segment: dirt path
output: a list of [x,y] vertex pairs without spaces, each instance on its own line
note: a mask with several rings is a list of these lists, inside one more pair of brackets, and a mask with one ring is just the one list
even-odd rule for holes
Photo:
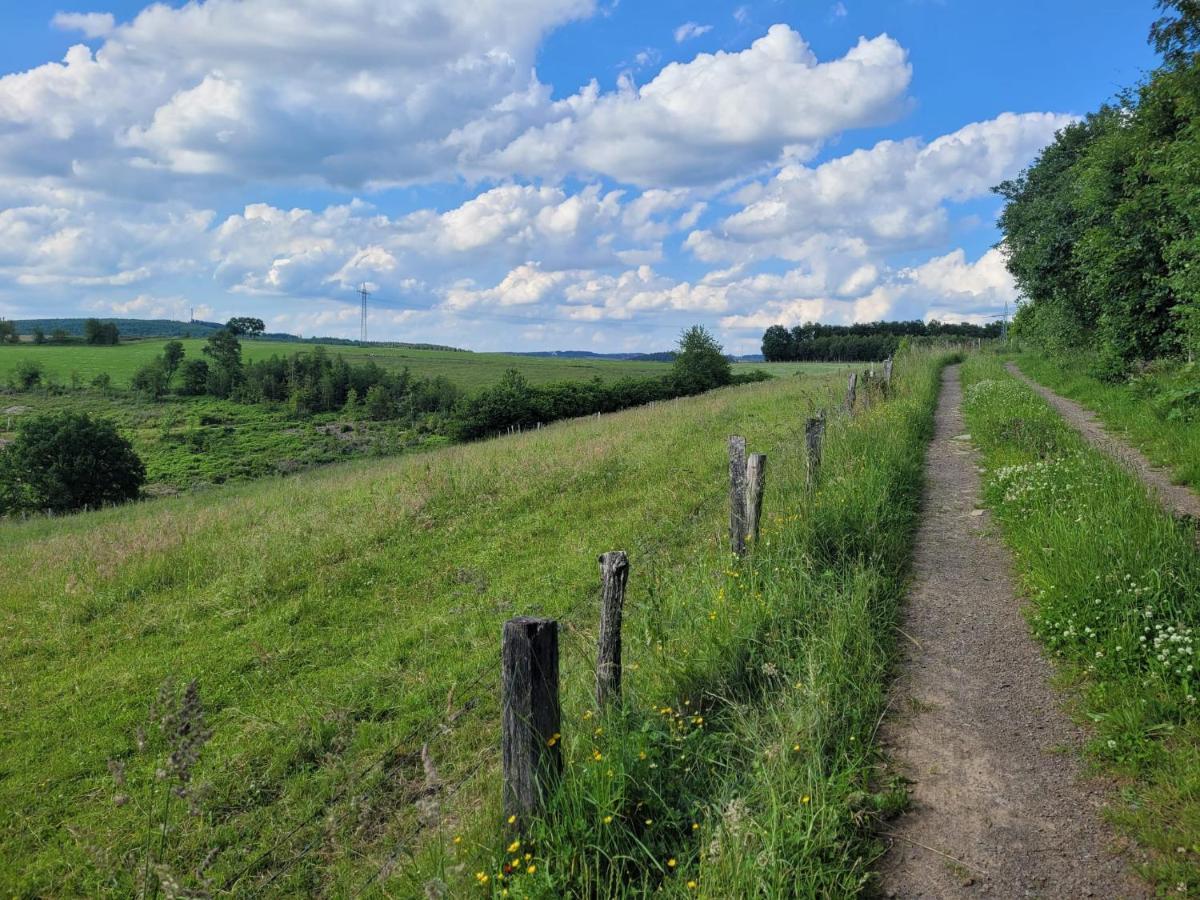
[[936,433],[927,456],[923,522],[917,537],[914,583],[902,626],[907,650],[893,693],[884,739],[898,772],[911,781],[911,809],[886,829],[892,846],[881,862],[882,896],[908,898],[989,896],[999,898],[1148,897],[1148,893],[1129,872],[1098,812],[1104,801],[1104,787],[1084,780],[1074,750],[1083,737],[1060,708],[1061,699],[1048,684],[1053,671],[1030,636],[1016,598],[1007,550],[989,531],[989,516],[980,510],[979,466],[963,424],[958,366],[946,369],[936,419]]
[[1010,362],[1005,365],[1010,373],[1037,392],[1071,425],[1096,447],[1120,461],[1157,494],[1163,506],[1175,516],[1187,516],[1200,521],[1200,496],[1184,485],[1173,484],[1169,470],[1156,466],[1138,450],[1119,438],[1109,433],[1100,421],[1091,411],[1043,386],[1027,376],[1014,363]]

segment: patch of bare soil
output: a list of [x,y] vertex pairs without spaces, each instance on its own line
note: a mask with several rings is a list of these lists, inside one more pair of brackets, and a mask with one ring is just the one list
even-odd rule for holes
[[1071,425],[1096,447],[1115,458],[1130,470],[1157,494],[1164,508],[1176,516],[1184,516],[1200,522],[1200,497],[1187,486],[1172,483],[1170,471],[1156,466],[1137,449],[1107,431],[1101,422],[1091,411],[1043,386],[1027,376],[1014,363],[1010,362],[1005,366],[1010,373],[1037,392]]
[[1009,553],[990,531],[990,515],[981,509],[978,461],[963,424],[958,366],[946,369],[936,419],[936,433],[927,455],[923,521],[916,541],[913,586],[902,625],[906,649],[882,735],[896,771],[910,781],[911,808],[887,828],[888,851],[880,862],[882,896],[916,898],[987,896],[1001,898],[1149,897],[1100,815],[1109,788],[1084,777],[1076,752],[1084,737],[1061,708],[1061,698],[1049,684],[1053,669],[1031,637],[1015,594]]

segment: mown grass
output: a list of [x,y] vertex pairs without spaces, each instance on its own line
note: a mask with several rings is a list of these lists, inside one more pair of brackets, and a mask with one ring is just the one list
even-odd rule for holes
[[[411,894],[438,878],[460,891],[497,850],[497,655],[500,622],[521,612],[556,616],[570,623],[564,648],[565,739],[574,774],[562,791],[566,827],[546,832],[534,891],[603,884],[626,865],[610,851],[626,840],[588,852],[570,836],[601,825],[568,811],[595,808],[610,787],[661,783],[663,830],[645,846],[676,853],[676,866],[646,866],[644,888],[661,873],[689,874],[712,897],[726,885],[852,891],[867,878],[871,854],[868,823],[876,802],[866,786],[874,731],[935,389],[933,361],[898,367],[898,397],[849,423],[831,422],[824,486],[811,502],[800,488],[803,417],[840,394],[840,380],[782,379],[498,440],[72,517],[0,525],[7,577],[1,603],[0,890],[15,895],[127,895],[144,883],[146,796],[155,765],[135,750],[135,734],[164,678],[197,679],[213,735],[195,770],[196,784],[210,784],[199,817],[183,816],[157,840],[168,869],[185,885],[204,858],[212,888],[238,894]],[[634,739],[598,746],[590,695],[597,552],[625,548],[632,559],[627,630],[629,718],[601,725],[659,742],[640,760]],[[769,454],[768,533],[748,564],[731,570],[726,548],[726,437],[734,432]],[[646,705],[690,700],[712,724],[678,729]],[[632,806],[612,799],[616,835],[633,835]],[[106,769],[110,758],[124,762],[128,786],[118,789]],[[610,757],[615,770],[577,765],[595,750]],[[716,837],[731,851],[700,860],[699,851]],[[661,885],[686,891],[686,879],[669,877]],[[676,757],[677,736],[696,752]]]
[[1145,397],[1139,396],[1126,384],[1107,383],[1088,374],[1087,360],[1055,358],[1028,352],[1016,356],[1016,363],[1027,376],[1093,410],[1113,433],[1124,437],[1137,446],[1153,461],[1172,470],[1176,481],[1200,490],[1200,420],[1170,419],[1159,413]]
[[964,366],[965,410],[971,434],[983,450],[987,467],[986,494],[1014,551],[1030,603],[1032,629],[1062,665],[1065,677],[1076,685],[1080,711],[1091,727],[1090,754],[1122,784],[1118,801],[1109,811],[1116,824],[1148,851],[1142,869],[1165,892],[1200,892],[1200,726],[1198,656],[1192,632],[1200,622],[1200,559],[1194,545],[1194,526],[1172,520],[1135,477],[1082,440],[1043,400],[1010,376],[995,357],[974,357]]
[[[403,349],[399,348],[304,344],[268,341],[243,340],[243,356],[247,361],[311,352],[319,345],[332,357],[339,355],[355,366],[371,361],[388,370],[410,369],[414,377],[446,377],[468,392],[498,382],[507,368],[519,369],[532,384],[598,378],[609,380],[632,376],[660,376],[670,371],[670,364],[661,362],[554,358],[503,354]],[[136,370],[160,354],[166,341],[149,339],[125,342],[111,347],[80,345],[0,345],[0,384],[6,383],[21,361],[34,360],[43,366],[46,374],[64,385],[70,383],[73,372],[85,384],[105,372],[116,386],[127,386]],[[737,363],[734,371],[747,371],[758,368],[780,375],[827,373],[844,367],[835,363]],[[203,359],[204,339],[183,339],[186,359]]]

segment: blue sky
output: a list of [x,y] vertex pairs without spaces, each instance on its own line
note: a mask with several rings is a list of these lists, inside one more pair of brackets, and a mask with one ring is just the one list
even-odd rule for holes
[[1154,2],[979,2],[927,0],[744,3],[578,0],[343,0],[221,0],[156,6],[124,0],[79,8],[30,2],[0,12],[0,312],[10,318],[59,315],[262,316],[274,331],[357,336],[356,285],[366,281],[373,291],[370,336],[490,349],[652,350],[667,347],[683,325],[703,321],[736,352],[753,352],[766,324],[915,317],[984,320],[1016,297],[997,250],[992,183],[1020,172],[1061,126],[1135,82],[1156,62],[1145,42]]

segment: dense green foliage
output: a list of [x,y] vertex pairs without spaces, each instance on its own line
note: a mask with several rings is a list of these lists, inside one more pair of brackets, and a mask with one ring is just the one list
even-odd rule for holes
[[895,354],[902,338],[939,337],[993,338],[1000,335],[1001,324],[995,323],[982,326],[966,323],[942,323],[936,320],[929,321],[913,320],[909,321],[861,323],[842,326],[809,322],[789,330],[783,325],[770,326],[763,335],[762,348],[764,359],[770,362],[783,361],[806,361],[841,362],[881,361]]
[[1200,625],[1200,555],[1196,554],[1194,525],[1174,521],[1133,474],[1088,444],[1041,399],[1006,373],[995,358],[973,357],[964,368],[965,412],[972,437],[983,449],[986,462],[986,494],[1014,551],[1031,603],[1032,628],[1078,684],[1083,710],[1092,724],[1091,752],[1119,775],[1124,786],[1108,813],[1148,851],[1142,868],[1167,893],[1193,896],[1200,892],[1200,647],[1193,636]]
[[101,321],[92,317],[84,321],[84,338],[87,345],[108,346],[116,345],[119,341],[119,329],[114,321]]
[[22,422],[14,441],[0,450],[0,513],[34,510],[65,512],[126,502],[137,497],[145,480],[145,468],[127,440],[119,434],[111,422],[75,412],[28,418]]
[[1014,320],[1014,333],[1054,351],[1086,349],[1094,353],[1098,375],[1118,378],[1149,359],[1185,354],[1192,358],[1200,347],[1200,181],[1200,56],[1196,55],[1197,9],[1191,0],[1164,0],[1159,4],[1167,13],[1154,27],[1152,37],[1167,59],[1141,85],[1063,130],[1027,171],[996,188],[1007,202],[1000,220],[1009,267],[1025,297]]

